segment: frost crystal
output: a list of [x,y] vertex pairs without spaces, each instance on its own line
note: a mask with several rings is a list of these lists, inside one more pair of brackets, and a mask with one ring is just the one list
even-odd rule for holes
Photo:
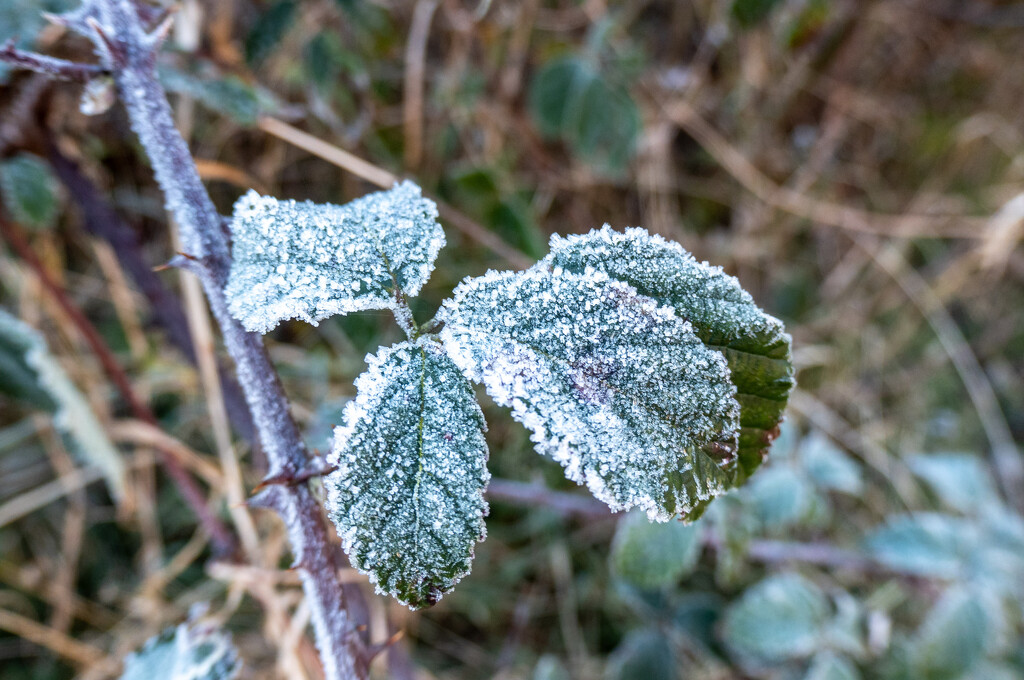
[[735,278],[724,273],[720,268],[699,262],[678,244],[638,228],[617,232],[607,226],[581,236],[552,236],[549,254],[543,262],[578,273],[593,269],[632,286],[639,292],[675,309],[678,316],[689,321],[698,337],[707,345],[721,352],[728,362],[740,406],[739,467],[738,483],[742,483],[761,463],[778,432],[777,428],[794,382],[790,351],[791,338],[784,330],[782,322],[762,311]]
[[538,451],[562,463],[567,477],[587,487],[614,510],[641,508],[653,519],[665,521],[676,515],[694,518],[708,501],[731,486],[739,412],[726,363],[720,354],[705,347],[685,321],[670,308],[638,294],[634,288],[589,268],[580,274],[541,265],[522,273],[492,273],[462,282],[438,315],[446,324],[441,336],[452,357],[469,378],[483,383],[494,401],[512,408],[513,416],[531,430]]
[[417,294],[430,275],[436,256],[445,243],[443,231],[437,221],[437,205],[422,196],[418,186],[406,181],[387,191],[373,193],[342,206],[278,200],[251,191],[236,201],[232,223],[233,243],[232,266],[226,290],[231,312],[250,331],[268,332],[284,319],[297,318],[314,324],[329,316],[363,310],[393,308],[396,286],[409,296]]
[[124,671],[120,680],[230,680],[238,675],[241,667],[237,652],[229,635],[204,623],[188,622],[167,630],[148,641],[143,648],[126,659]]
[[335,445],[329,461],[338,468],[325,479],[330,513],[353,565],[377,584],[378,592],[387,593],[414,609],[434,604],[469,572],[475,543],[484,538],[487,506],[482,495],[489,478],[483,416],[475,400],[472,388],[433,335],[381,350],[376,356],[367,356],[368,368],[356,381],[357,397],[346,405],[345,425],[335,430]]

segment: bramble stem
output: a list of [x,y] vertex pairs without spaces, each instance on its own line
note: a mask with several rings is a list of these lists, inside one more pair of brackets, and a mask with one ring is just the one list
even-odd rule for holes
[[[156,55],[167,27],[148,33],[133,0],[87,0],[75,18],[91,28],[91,37],[101,55],[104,69],[112,74],[134,130],[148,156],[166,200],[166,207],[179,225],[183,246],[189,256],[189,269],[199,276],[237,373],[270,467],[268,477],[297,477],[308,467],[309,456],[291,414],[285,393],[259,335],[245,331],[229,312],[224,290],[230,267],[229,245],[221,224],[221,218],[201,181],[187,145],[177,131],[166,95],[156,76]],[[367,676],[367,655],[346,608],[338,576],[339,568],[319,504],[307,485],[274,485],[262,493],[260,501],[276,510],[283,518],[312,615],[317,644],[328,680],[364,680]]]

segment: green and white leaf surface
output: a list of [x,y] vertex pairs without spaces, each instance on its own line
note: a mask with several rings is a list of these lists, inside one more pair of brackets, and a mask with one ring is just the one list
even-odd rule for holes
[[121,499],[126,491],[126,469],[123,458],[107,436],[104,426],[98,419],[87,401],[49,350],[43,336],[32,327],[0,308],[0,390],[54,414],[54,425],[71,438],[76,452],[86,461],[101,470],[111,494],[117,499]]
[[356,381],[357,397],[346,406],[345,425],[336,429],[335,446],[329,460],[338,468],[325,479],[330,513],[354,567],[369,575],[380,591],[389,594],[414,609],[433,604],[469,572],[475,544],[485,537],[484,517],[489,510],[482,494],[489,479],[483,417],[470,385],[434,337],[426,335],[413,342],[405,342],[367,357],[368,369]]
[[708,501],[729,488],[739,414],[726,362],[718,352],[707,349],[677,313],[600,272],[579,274],[542,264],[525,272],[491,272],[479,278],[463,280],[437,316],[445,325],[440,335],[453,359],[470,379],[483,383],[490,396],[530,430],[537,450],[561,463],[568,478],[586,486],[614,510],[643,509],[651,519],[664,521],[678,515],[694,517]]
[[741,483],[761,464],[774,438],[794,382],[790,351],[791,340],[780,321],[762,311],[735,278],[724,273],[721,268],[699,262],[678,244],[638,228],[618,232],[605,225],[602,229],[568,237],[552,236],[549,255],[543,260],[553,267],[582,274],[593,270],[630,285],[638,292],[674,309],[679,318],[686,320],[703,343],[719,352],[727,361],[740,406],[739,465],[737,483]]
[[330,316],[364,310],[394,308],[397,291],[416,296],[433,269],[435,258],[445,243],[444,233],[437,221],[437,206],[422,196],[419,186],[407,181],[389,190],[373,193],[341,206],[271,198],[250,191],[236,202],[232,222],[233,244],[232,267],[226,291],[231,312],[250,331],[268,332],[283,320],[295,318],[314,324]]
[[125,659],[125,668],[120,680],[230,680],[236,677],[241,668],[239,657],[229,635],[206,624],[194,622],[187,622],[167,630],[148,641],[142,649]]

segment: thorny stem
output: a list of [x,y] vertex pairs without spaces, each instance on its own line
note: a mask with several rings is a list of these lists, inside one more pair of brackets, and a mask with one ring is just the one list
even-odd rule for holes
[[[229,312],[224,289],[230,267],[228,242],[220,218],[199,176],[188,147],[176,129],[169,103],[156,75],[156,54],[166,33],[166,23],[152,33],[146,32],[136,4],[130,0],[87,0],[68,21],[69,26],[89,34],[102,58],[102,66],[112,74],[133,128],[151,162],[168,209],[179,224],[183,246],[191,257],[188,268],[200,277],[212,311],[222,331],[225,346],[236,365],[237,372],[270,468],[268,477],[297,477],[308,467],[309,457],[290,412],[284,391],[259,335],[245,331]],[[270,485],[254,500],[277,511],[284,520],[312,616],[318,647],[327,680],[364,680],[368,674],[366,649],[353,626],[338,578],[339,568],[318,501],[306,485]]]

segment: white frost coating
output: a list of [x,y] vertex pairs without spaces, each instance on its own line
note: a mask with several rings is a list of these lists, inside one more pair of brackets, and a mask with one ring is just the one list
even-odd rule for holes
[[483,416],[475,400],[472,388],[432,335],[384,349],[367,357],[368,369],[356,379],[357,397],[346,405],[345,425],[335,429],[335,445],[328,461],[338,468],[325,479],[329,512],[353,565],[376,583],[378,592],[390,594],[414,609],[434,604],[469,572],[475,544],[485,537],[484,517],[489,509],[482,495],[489,480]]
[[123,498],[126,488],[126,470],[122,456],[107,437],[105,428],[99,421],[89,404],[54,357],[50,354],[43,336],[33,328],[0,308],[0,348],[6,346],[22,353],[25,364],[35,374],[39,387],[49,395],[57,407],[53,421],[55,426],[70,437],[75,445],[74,449],[83,459],[101,470],[111,494],[117,501]]
[[550,266],[579,271],[589,267],[607,273],[611,278],[627,282],[641,293],[673,307],[679,315],[691,321],[696,331],[706,342],[716,345],[728,345],[747,338],[761,352],[790,341],[781,321],[759,309],[750,294],[743,290],[736,278],[725,273],[721,267],[698,261],[679,244],[640,228],[628,228],[623,232],[614,231],[606,223],[602,228],[583,235],[561,236],[555,233],[550,240],[550,253],[542,260]]
[[594,269],[634,287],[638,292],[673,308],[679,316],[690,322],[696,335],[707,345],[722,353],[728,364],[741,408],[740,423],[742,430],[738,452],[740,470],[735,483],[742,483],[763,461],[775,436],[794,383],[790,353],[791,339],[780,320],[763,312],[735,278],[724,273],[721,268],[699,262],[678,244],[634,227],[620,234],[606,225],[585,235],[551,238],[550,253],[542,262],[548,266],[581,273]]
[[241,668],[239,657],[229,635],[207,624],[198,622],[187,622],[167,630],[147,641],[143,648],[127,657],[121,680],[231,680],[237,676]]
[[687,514],[729,488],[736,444],[738,408],[723,356],[705,347],[673,310],[639,294],[631,287],[590,269],[580,274],[539,266],[525,272],[489,272],[483,277],[463,280],[437,316],[446,323],[440,335],[451,357],[470,379],[483,383],[495,402],[512,408],[513,416],[531,430],[538,451],[562,463],[567,477],[590,488],[593,494],[616,511],[636,507],[660,521]]
[[268,332],[282,320],[296,318],[315,324],[330,316],[371,309],[394,308],[396,284],[407,296],[416,295],[429,277],[438,253],[445,243],[444,233],[437,221],[437,205],[421,196],[420,187],[406,181],[387,191],[372,193],[342,206],[280,200],[250,191],[236,202],[232,222],[233,243],[231,273],[225,290],[231,313],[250,331]]

